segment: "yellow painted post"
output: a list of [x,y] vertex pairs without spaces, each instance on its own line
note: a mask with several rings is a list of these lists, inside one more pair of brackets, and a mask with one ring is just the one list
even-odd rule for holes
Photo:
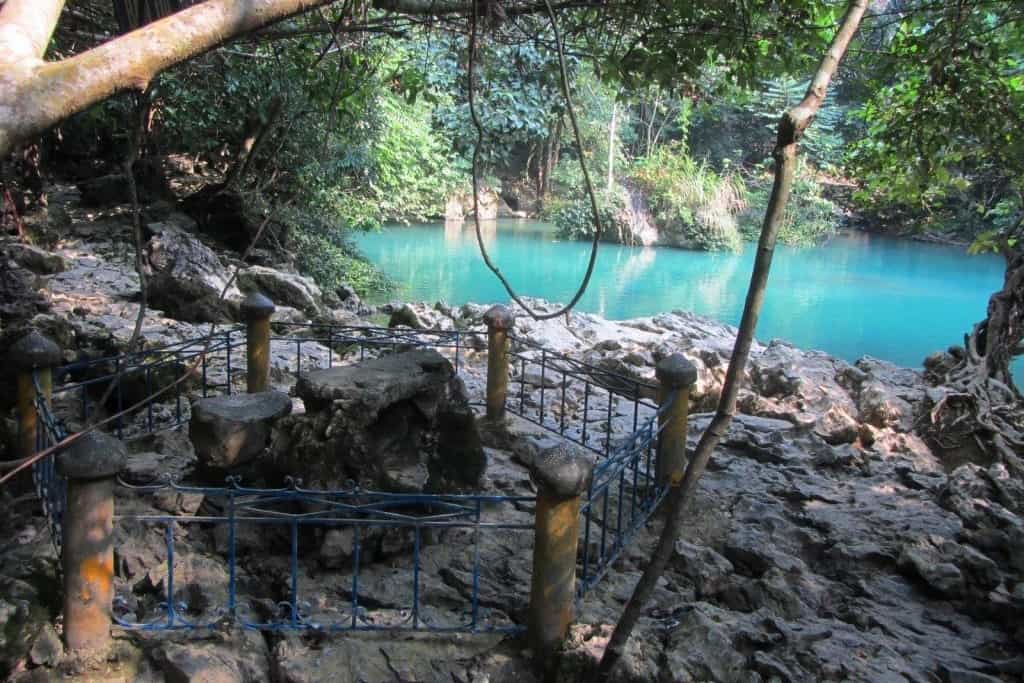
[[659,483],[666,485],[681,481],[687,462],[686,446],[687,442],[689,398],[690,392],[697,379],[697,368],[681,354],[675,353],[661,360],[656,367],[656,377],[658,381],[658,402],[661,407],[667,407],[659,417],[659,432],[657,455],[657,478]]
[[575,445],[562,444],[540,452],[533,463],[532,476],[538,488],[535,516],[535,538],[533,554],[533,570],[527,624],[527,637],[539,667],[544,668],[563,641],[574,618],[575,594],[575,575],[579,537],[580,498],[590,485],[593,469],[591,460]]
[[257,393],[268,390],[270,362],[270,319],[276,309],[272,301],[261,293],[254,291],[247,296],[240,306],[242,318],[247,322],[247,393]]
[[64,639],[68,651],[79,653],[99,653],[109,644],[110,634],[114,570],[113,545],[114,486],[116,476],[127,462],[127,450],[121,441],[102,432],[92,431],[80,437],[57,457],[57,471],[67,479],[67,499],[63,521],[62,565],[63,573]]
[[495,305],[484,314],[484,320],[488,329],[488,358],[486,400],[486,417],[495,421],[504,417],[509,373],[509,360],[508,356],[509,346],[508,333],[514,325],[514,314],[507,306]]
[[[49,400],[52,390],[52,369],[60,364],[62,360],[61,351],[57,344],[33,329],[12,345],[8,354],[8,361],[16,373],[16,402],[18,418],[17,458],[27,458],[35,453],[38,418],[35,402],[37,393],[33,375],[38,380],[39,388],[44,396]],[[30,490],[30,477],[26,474],[15,479],[14,489],[18,492]]]

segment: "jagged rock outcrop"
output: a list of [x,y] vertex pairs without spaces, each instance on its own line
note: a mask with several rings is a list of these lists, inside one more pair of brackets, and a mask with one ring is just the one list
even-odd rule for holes
[[150,305],[161,310],[168,316],[191,322],[221,322],[235,320],[238,316],[237,306],[242,294],[231,280],[230,272],[221,262],[216,253],[179,225],[165,222],[149,224],[148,229],[152,235],[145,247],[147,260],[152,270],[149,295]]
[[272,300],[275,304],[300,310],[307,316],[316,317],[321,311],[321,303],[323,295],[320,289],[312,279],[295,273],[287,272],[264,266],[254,266],[238,271],[238,286],[243,292],[257,291],[262,293]]
[[393,491],[445,491],[473,489],[484,473],[486,460],[462,383],[448,360],[433,350],[416,350],[383,357],[357,365],[305,372],[296,386],[296,395],[305,402],[306,413],[283,420],[275,431],[274,460],[279,471],[302,473],[306,485],[332,489],[343,488],[350,479],[369,489]]

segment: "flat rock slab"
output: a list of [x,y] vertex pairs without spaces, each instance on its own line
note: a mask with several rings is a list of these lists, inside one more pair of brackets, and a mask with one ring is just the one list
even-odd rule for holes
[[268,391],[261,393],[211,397],[197,400],[192,405],[189,433],[200,465],[208,469],[227,470],[252,461],[269,444],[273,422],[290,413],[292,405],[290,397],[282,392]]
[[366,488],[393,491],[474,491],[486,467],[486,458],[462,382],[449,361],[434,350],[420,349],[374,359],[360,364],[313,371],[304,374],[296,386],[296,394],[303,400],[307,413],[302,416],[293,416],[279,425],[273,446],[274,460],[281,474],[296,474],[315,487],[339,488],[354,480]]
[[341,366],[304,373],[296,385],[296,393],[305,403],[309,410],[321,410],[329,404],[335,404],[346,409],[359,407],[376,414],[383,407],[439,388],[456,378],[451,362],[432,349],[420,349],[412,351],[386,356],[351,366]]

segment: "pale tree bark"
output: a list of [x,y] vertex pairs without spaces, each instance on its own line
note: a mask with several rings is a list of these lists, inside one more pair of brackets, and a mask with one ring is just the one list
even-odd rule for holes
[[[131,90],[143,92],[154,77],[162,71],[242,35],[339,0],[206,0],[76,55],[57,62],[47,62],[42,59],[64,6],[64,0],[6,0],[0,7],[0,157],[8,155],[14,147],[68,117],[119,92]],[[436,16],[469,13],[475,5],[469,0],[372,0],[376,8],[395,13]],[[546,11],[546,3],[526,3],[505,9],[508,16]],[[579,0],[568,0],[553,7],[581,6]]]
[[740,325],[715,416],[701,438],[684,472],[673,476],[667,499],[666,521],[657,546],[609,641],[599,667],[598,679],[605,680],[623,654],[627,642],[671,556],[681,527],[683,509],[692,497],[714,450],[726,433],[735,413],[739,389],[765,295],[777,234],[782,223],[795,172],[797,143],[814,119],[825,97],[828,86],[865,13],[868,0],[851,0],[842,24],[820,64],[802,101],[784,113],[779,124],[774,156],[776,165],[774,183],[764,221]]
[[44,62],[42,58],[63,6],[63,0],[6,0],[0,11],[0,157],[8,154],[14,146],[77,112],[118,92],[129,90],[144,91],[151,79],[163,70],[217,46],[230,39],[286,18],[330,3],[335,0],[209,0],[180,11],[72,57],[56,62]]

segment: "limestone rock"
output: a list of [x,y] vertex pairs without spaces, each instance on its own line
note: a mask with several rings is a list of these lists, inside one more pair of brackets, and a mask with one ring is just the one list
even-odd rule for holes
[[832,406],[816,420],[814,431],[831,445],[836,445],[854,442],[859,436],[859,424],[842,409],[836,406]]
[[350,478],[369,488],[397,491],[458,490],[475,488],[486,467],[486,459],[464,389],[450,362],[434,350],[414,350],[361,363],[304,373],[296,387],[296,394],[304,401],[307,413],[281,422],[275,439],[274,460],[282,473],[301,473],[307,484],[331,488],[343,487]]
[[429,329],[430,323],[423,320],[415,308],[410,304],[406,303],[392,312],[388,323],[388,327],[406,326],[415,329]]
[[870,381],[861,388],[858,404],[861,420],[876,427],[883,428],[889,427],[908,432],[913,426],[913,408],[908,402],[895,393],[892,387],[877,381]]
[[6,245],[5,250],[8,259],[37,274],[46,275],[62,272],[67,268],[64,258],[58,254],[52,253],[31,245],[18,242],[13,242]]
[[[167,223],[156,223],[149,226],[153,235],[144,248],[152,271],[149,294],[151,305],[165,312],[168,316],[193,322],[220,322],[237,318],[237,303],[242,293],[230,281],[230,272],[222,263],[215,252],[178,226]],[[225,297],[221,299],[221,292],[226,289]]]
[[55,666],[63,655],[64,649],[60,638],[51,623],[46,623],[37,635],[29,653],[29,658],[34,665],[51,667]]
[[692,582],[697,598],[705,598],[714,595],[725,585],[734,571],[733,563],[712,549],[705,546],[700,546],[680,540],[675,543],[674,553],[671,561],[674,569],[678,571]]
[[278,305],[295,308],[311,316],[315,316],[320,312],[322,296],[321,290],[312,279],[295,273],[287,272],[264,266],[253,266],[239,271],[238,280],[240,289],[246,292],[255,291],[261,292]]
[[274,420],[291,413],[292,400],[285,394],[273,390],[254,394],[240,394],[199,399],[193,403],[189,431],[200,464],[207,468],[225,470],[247,463],[256,457],[268,445]]
[[266,643],[260,634],[254,631],[243,630],[229,638],[221,636],[217,639],[224,642],[203,642],[169,643],[160,647],[156,655],[168,683],[270,683],[270,668]]

